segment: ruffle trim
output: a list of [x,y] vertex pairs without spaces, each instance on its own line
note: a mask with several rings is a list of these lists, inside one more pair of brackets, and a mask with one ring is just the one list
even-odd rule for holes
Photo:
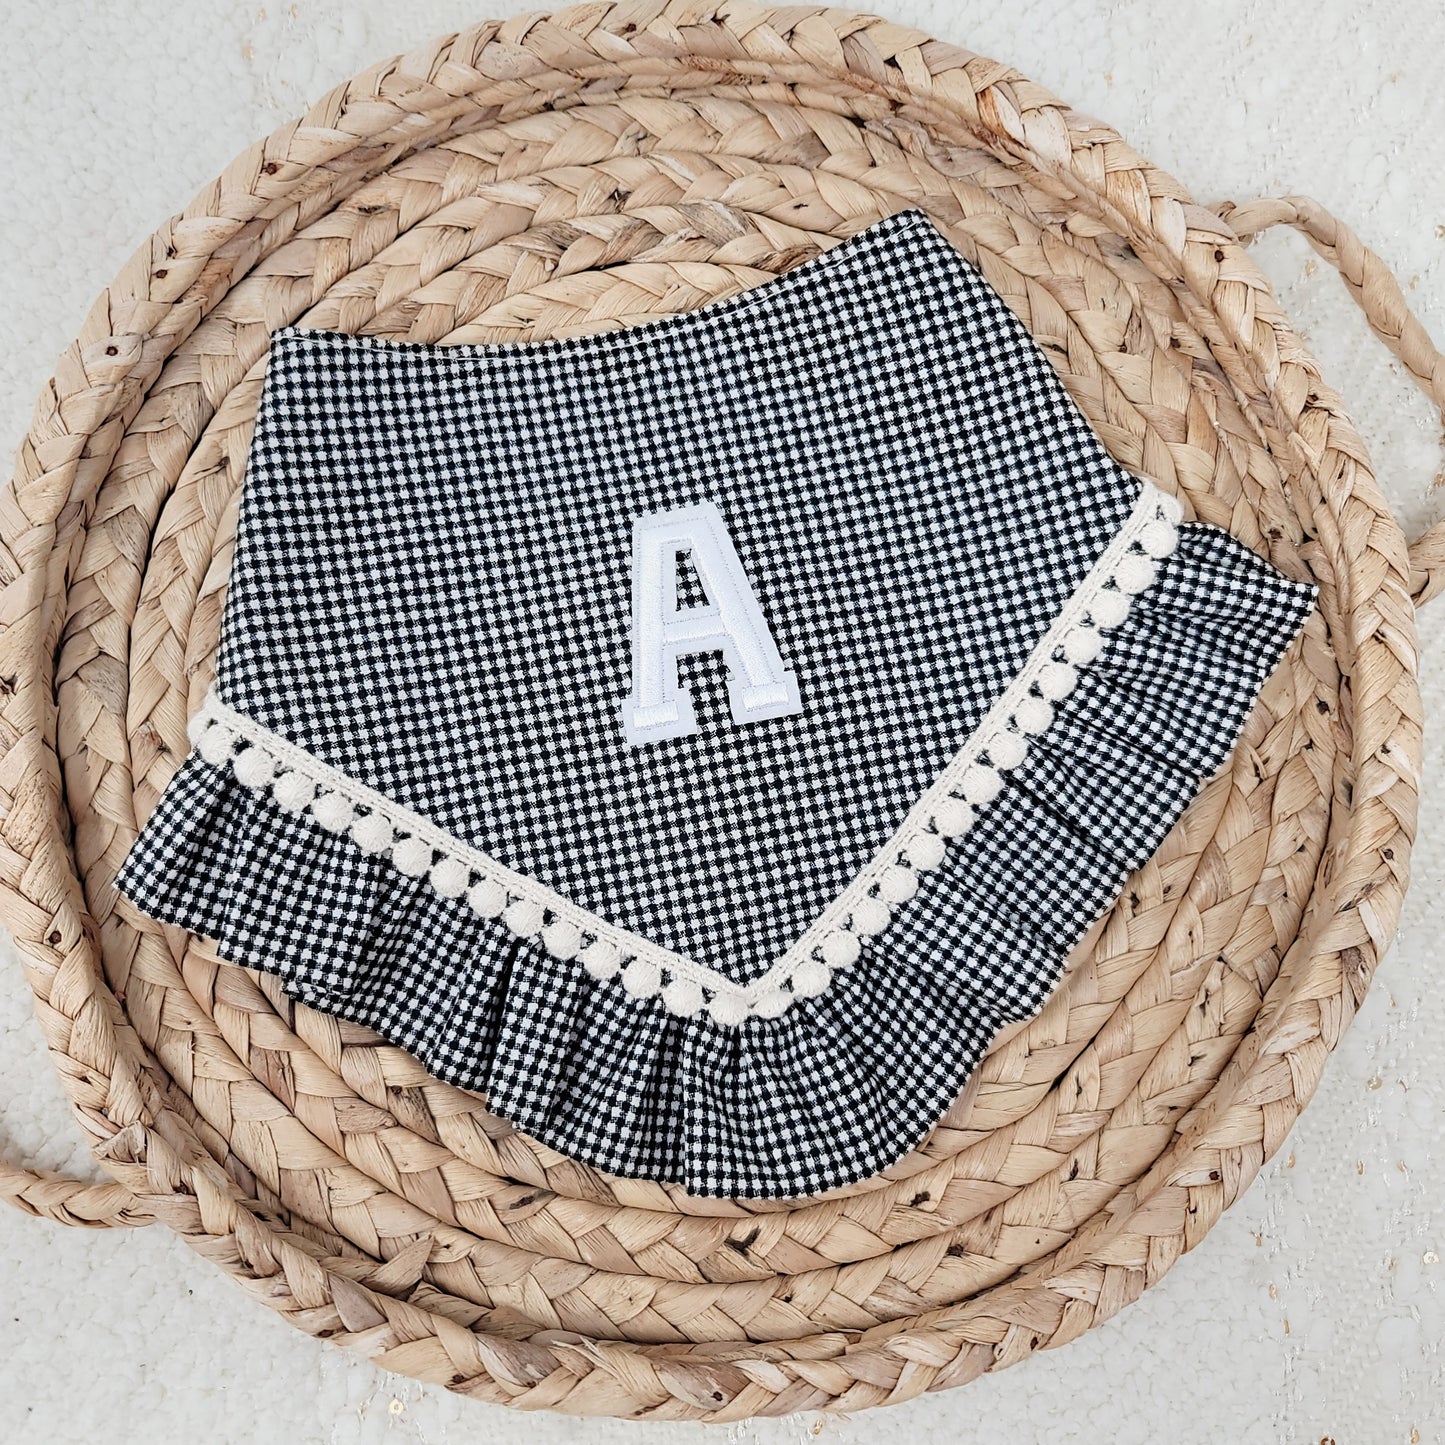
[[[195,752],[183,762],[116,876],[117,888],[141,910],[216,941],[221,958],[277,975],[289,997],[365,1026],[416,1057],[436,1079],[483,1094],[491,1110],[546,1146],[617,1176],[675,1182],[699,1197],[789,1198],[820,1193],[877,1173],[919,1144],[977,1067],[1002,1022],[1032,1013],[1050,996],[1091,909],[1107,905],[1233,748],[1258,690],[1309,612],[1317,590],[1286,579],[1220,529],[1193,523],[1069,696],[968,837],[871,943],[865,965],[836,971],[825,994],[800,999],[776,1019],[751,1014],[740,1027],[717,1028],[707,1013],[682,1017],[580,967],[559,967],[539,933],[522,937],[433,886],[429,869],[412,873],[284,805],[273,784],[252,787]],[[1123,785],[1137,798],[1140,824],[1124,842],[1100,825]],[[1088,884],[1067,904],[1047,885],[1062,861]]]
[[385,857],[405,876],[425,877],[440,898],[464,898],[480,919],[497,920],[518,939],[537,940],[558,962],[576,962],[598,981],[615,980],[633,1000],[660,999],[678,1018],[705,1015],[716,1025],[735,1028],[751,1017],[779,1018],[798,1000],[824,995],[838,971],[851,968],[974,826],[978,815],[1004,790],[1004,775],[1027,762],[1032,745],[1053,727],[1057,705],[1074,692],[1081,671],[1098,657],[1107,635],[1126,621],[1134,598],[1155,584],[1158,564],[1176,549],[1182,510],[1178,500],[1144,480],[1130,515],[981,724],[866,867],[764,975],[746,986],[578,906],[538,880],[521,875],[413,811],[343,773],[222,702],[214,683],[188,727],[191,744],[209,764],[229,767],[246,787],[270,794],[282,810],[349,839],[364,854]]

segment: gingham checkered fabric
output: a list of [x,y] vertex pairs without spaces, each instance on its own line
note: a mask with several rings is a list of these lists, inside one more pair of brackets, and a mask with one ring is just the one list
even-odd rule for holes
[[[1138,509],[1142,482],[1112,460],[1021,323],[921,210],[901,211],[768,282],[698,310],[618,331],[526,345],[433,347],[285,328],[275,334],[246,475],[214,691],[237,714],[583,911],[695,963],[722,987],[751,988],[858,876],[985,719]],[[1261,684],[1301,625],[1315,597],[1219,529],[1187,523],[1017,767],[852,965],[775,1016],[751,1015],[732,1027],[587,968],[324,826],[194,750],[179,767],[122,866],[116,885],[140,910],[217,940],[224,957],[278,974],[292,996],[368,1025],[550,1146],[615,1173],[681,1182],[693,1193],[757,1197],[806,1194],[864,1178],[915,1145],[966,1081],[1001,1022],[1035,1013],[1056,983],[1065,955],[1229,754]],[[684,655],[677,668],[698,715],[695,735],[629,747],[618,710],[630,684],[631,530],[638,516],[705,502],[717,506],[803,701],[800,714],[739,725],[719,654]],[[708,600],[684,558],[682,605]]]

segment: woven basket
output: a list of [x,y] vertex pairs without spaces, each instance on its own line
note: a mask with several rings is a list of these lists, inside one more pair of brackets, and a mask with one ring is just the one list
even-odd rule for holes
[[[1079,115],[1009,68],[867,14],[631,0],[485,24],[369,70],[245,153],[142,247],[96,304],[39,402],[2,510],[0,910],[24,957],[45,1039],[109,1183],[0,1166],[0,1191],[29,1212],[92,1226],[162,1221],[293,1324],[413,1377],[514,1406],[648,1418],[724,1420],[818,1408],[860,1409],[955,1385],[1077,1336],[1135,1298],[1203,1236],[1281,1144],[1358,1005],[1398,919],[1414,827],[1421,742],[1413,604],[1445,584],[1445,529],[1407,551],[1355,430],[1242,245],[1264,225],[1288,221],[1341,269],[1375,327],[1441,404],[1445,369],[1379,261],[1324,212],[1303,199],[1210,211],[1098,122]],[[186,724],[210,677],[247,448],[270,329],[291,322],[432,342],[522,340],[624,325],[752,286],[904,205],[922,205],[1027,323],[1112,452],[1321,592],[1319,609],[1260,698],[1240,747],[1087,941],[1041,1016],[1010,1029],[925,1146],[879,1178],[801,1203],[732,1204],[604,1176],[537,1145],[361,1028],[288,1003],[268,977],[230,966],[178,929],[134,928],[116,911],[112,874],[187,748]]]

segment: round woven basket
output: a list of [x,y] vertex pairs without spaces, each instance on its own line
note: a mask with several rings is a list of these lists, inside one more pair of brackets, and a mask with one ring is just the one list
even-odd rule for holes
[[[484,24],[368,70],[242,156],[140,249],[96,304],[39,402],[2,510],[0,911],[19,944],[51,1054],[110,1183],[0,1166],[0,1192],[37,1215],[92,1225],[162,1221],[293,1324],[413,1377],[514,1406],[648,1418],[726,1420],[812,1408],[859,1409],[958,1384],[1075,1337],[1134,1299],[1204,1235],[1281,1144],[1355,1011],[1398,921],[1414,827],[1421,742],[1413,604],[1445,583],[1445,532],[1408,551],[1345,411],[1294,334],[1242,241],[1277,220],[1297,225],[1343,272],[1376,328],[1441,403],[1445,368],[1382,265],[1333,219],[1303,199],[1209,210],[1122,141],[1009,68],[876,17],[838,10],[630,0]],[[112,874],[188,747],[186,725],[209,680],[268,333],[287,322],[429,342],[518,341],[625,325],[755,285],[903,206],[922,206],[1028,324],[1110,450],[1296,577],[1320,583],[1319,609],[1259,699],[1239,748],[1081,948],[1043,1013],[1001,1035],[963,1096],[918,1151],[865,1184],[800,1202],[729,1203],[602,1175],[536,1144],[363,1029],[288,1002],[269,977],[229,965],[201,940],[118,912]]]

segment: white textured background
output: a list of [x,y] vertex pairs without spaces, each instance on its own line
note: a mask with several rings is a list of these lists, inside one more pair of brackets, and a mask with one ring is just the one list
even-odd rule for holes
[[[160,1228],[100,1234],[41,1224],[0,1208],[0,1440],[8,1442],[512,1442],[883,1442],[1029,1445],[1032,1441],[1380,1445],[1445,1441],[1445,726],[1445,598],[1421,620],[1427,728],[1420,834],[1401,934],[1310,1108],[1245,1199],[1141,1301],[1080,1341],[963,1389],[847,1419],[811,1416],[726,1427],[654,1426],[512,1414],[390,1376],[291,1329]],[[8,458],[27,424],[31,402],[95,296],[139,242],[250,142],[365,65],[441,32],[522,8],[499,0],[268,0],[265,6],[233,0],[4,0],[0,117],[0,435]],[[867,7],[1013,64],[1078,107],[1107,120],[1205,202],[1302,191],[1327,204],[1386,256],[1437,339],[1445,336],[1445,11],[1425,0],[1311,0],[1097,3],[1086,0],[880,0]],[[1352,407],[1389,494],[1412,525],[1442,513],[1440,421],[1356,315],[1339,282],[1296,237],[1269,237],[1254,248],[1300,330]],[[31,1017],[29,990],[0,939],[0,1146],[16,1159],[88,1173],[90,1168]]]

